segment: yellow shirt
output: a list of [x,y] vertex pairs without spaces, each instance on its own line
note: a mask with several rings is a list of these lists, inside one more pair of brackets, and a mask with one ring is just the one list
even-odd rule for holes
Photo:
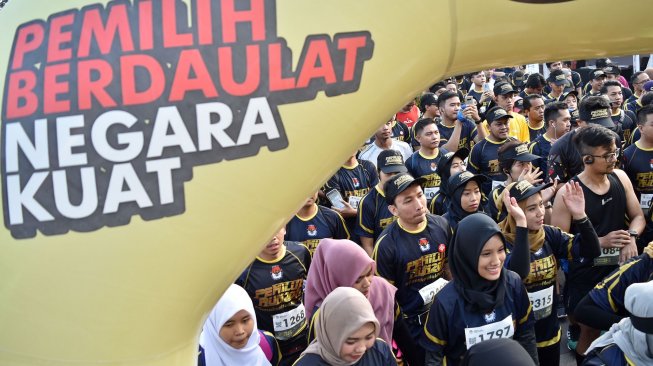
[[[513,117],[509,121],[509,136],[517,139],[521,141],[526,143],[530,142],[530,135],[527,121],[526,121],[525,117],[518,113],[512,111],[508,113]],[[482,126],[489,135],[489,131],[487,125],[487,121],[482,121]]]

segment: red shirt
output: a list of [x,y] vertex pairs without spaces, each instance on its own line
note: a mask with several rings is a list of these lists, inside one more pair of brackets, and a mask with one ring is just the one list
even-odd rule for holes
[[408,126],[410,128],[418,121],[419,117],[419,110],[417,106],[413,106],[410,111],[406,112],[398,112],[396,115],[396,120],[401,122]]

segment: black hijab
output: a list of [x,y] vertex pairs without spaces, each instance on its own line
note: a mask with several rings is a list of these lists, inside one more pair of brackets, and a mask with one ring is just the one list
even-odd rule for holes
[[505,278],[505,269],[502,269],[499,279],[494,281],[489,281],[480,276],[478,272],[479,257],[484,246],[491,237],[497,234],[505,241],[498,225],[488,216],[482,213],[476,213],[469,215],[459,222],[453,241],[453,245],[450,249],[452,253],[449,262],[454,281],[454,285],[456,289],[466,302],[465,306],[468,311],[486,313],[490,312],[503,304],[506,289]]
[[462,366],[484,366],[489,364],[488,360],[492,360],[491,364],[506,366],[524,366],[535,365],[532,359],[528,353],[518,342],[511,339],[505,339],[499,338],[485,341],[475,345],[468,350],[463,357],[463,361],[459,364]]
[[[455,231],[460,221],[464,218],[472,214],[464,210],[461,204],[462,194],[468,182],[475,181],[478,185],[479,189],[481,188],[482,178],[479,176],[468,180],[468,181],[454,189],[452,187],[448,187],[449,192],[451,192],[450,199],[448,203],[448,210],[443,216],[448,222],[451,228]],[[477,212],[483,212],[481,202],[479,199],[479,207]]]

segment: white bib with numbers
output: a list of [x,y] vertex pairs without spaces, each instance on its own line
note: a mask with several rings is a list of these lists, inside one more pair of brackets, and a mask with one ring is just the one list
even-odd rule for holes
[[508,315],[506,318],[498,322],[487,324],[486,325],[472,328],[465,328],[465,336],[467,349],[468,349],[477,344],[490,339],[501,338],[511,338],[514,334],[514,329],[512,315]]
[[275,335],[279,340],[283,340],[290,339],[305,323],[305,307],[301,303],[298,307],[286,312],[273,315],[273,324]]
[[600,266],[617,265],[619,261],[619,257],[621,249],[619,248],[601,248],[601,255],[594,259],[594,266]]
[[448,282],[448,281],[442,278],[440,278],[435,281],[419,290],[420,295],[423,299],[424,305],[426,305],[432,302],[435,296]]
[[440,187],[427,187],[429,188],[424,188],[424,195],[425,195],[427,200],[432,200],[439,191],[440,189]]
[[547,317],[551,314],[552,310],[553,300],[553,286],[550,286],[537,292],[528,293],[528,296],[531,303],[534,316],[536,320],[542,319]]

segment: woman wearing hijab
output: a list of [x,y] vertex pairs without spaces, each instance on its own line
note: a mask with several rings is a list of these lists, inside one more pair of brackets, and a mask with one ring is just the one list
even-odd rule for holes
[[450,177],[466,170],[465,160],[469,154],[469,150],[465,148],[461,148],[454,152],[447,152],[439,161],[437,166],[436,173],[440,176],[441,182],[440,190],[431,201],[429,206],[429,210],[432,214],[439,215],[443,215],[447,210],[450,198],[450,193],[448,189],[448,182]]
[[239,365],[264,366],[277,365],[280,358],[278,345],[271,334],[260,332],[257,328],[255,313],[252,302],[247,293],[242,287],[232,284],[225,292],[211,312],[204,325],[200,338],[200,351],[198,359],[198,366],[230,366]]
[[[534,329],[534,321],[528,296],[521,279],[517,274],[503,268],[505,256],[504,238],[497,224],[488,215],[477,213],[466,217],[459,223],[449,260],[453,279],[437,295],[432,304],[424,329],[425,338],[422,343],[427,352],[425,365],[459,365],[466,350],[481,342],[496,338],[511,338],[517,341],[529,354],[537,365],[537,356]],[[519,217],[519,223],[524,217]]]
[[[535,321],[535,332],[539,363],[544,366],[558,366],[560,362],[560,350],[561,328],[556,312],[558,296],[556,287],[558,263],[560,259],[574,259],[591,260],[600,255],[599,239],[585,212],[585,202],[582,189],[577,182],[567,183],[564,188],[566,192],[563,198],[564,203],[572,215],[575,224],[581,231],[581,235],[575,237],[555,227],[544,224],[545,208],[541,192],[552,184],[535,186],[524,180],[507,186],[503,194],[511,196],[525,214],[528,232],[530,274],[523,280],[530,300]],[[507,256],[505,266],[509,268],[513,259],[511,254],[516,237],[517,227],[515,219],[510,215],[499,224],[506,241]]]
[[465,171],[460,173],[456,174],[449,178],[447,186],[450,194],[449,209],[443,216],[447,221],[453,234],[459,222],[465,217],[471,214],[484,211],[481,205],[482,194],[481,191],[481,184],[489,179],[486,176]]
[[295,366],[342,366],[346,365],[367,366],[397,366],[396,361],[389,346],[383,340],[376,338],[379,334],[380,327],[369,300],[359,291],[350,287],[339,287],[331,292],[324,300],[316,319],[315,324],[316,339],[309,346],[295,364]]
[[609,331],[598,338],[590,345],[583,365],[627,366],[632,365],[653,365],[653,301],[653,282],[633,284],[626,289],[625,298],[625,306],[631,317],[622,319],[619,323],[613,325]]
[[[307,313],[307,317],[310,321],[311,327],[310,333],[313,334],[314,328],[315,314],[328,294],[338,287],[352,287],[360,291],[369,301],[379,322],[379,337],[391,345],[394,322],[395,296],[396,288],[383,278],[373,275],[376,271],[376,264],[358,244],[348,240],[322,239],[316,250],[307,278],[305,293],[305,302]],[[310,334],[308,339],[312,340]]]

